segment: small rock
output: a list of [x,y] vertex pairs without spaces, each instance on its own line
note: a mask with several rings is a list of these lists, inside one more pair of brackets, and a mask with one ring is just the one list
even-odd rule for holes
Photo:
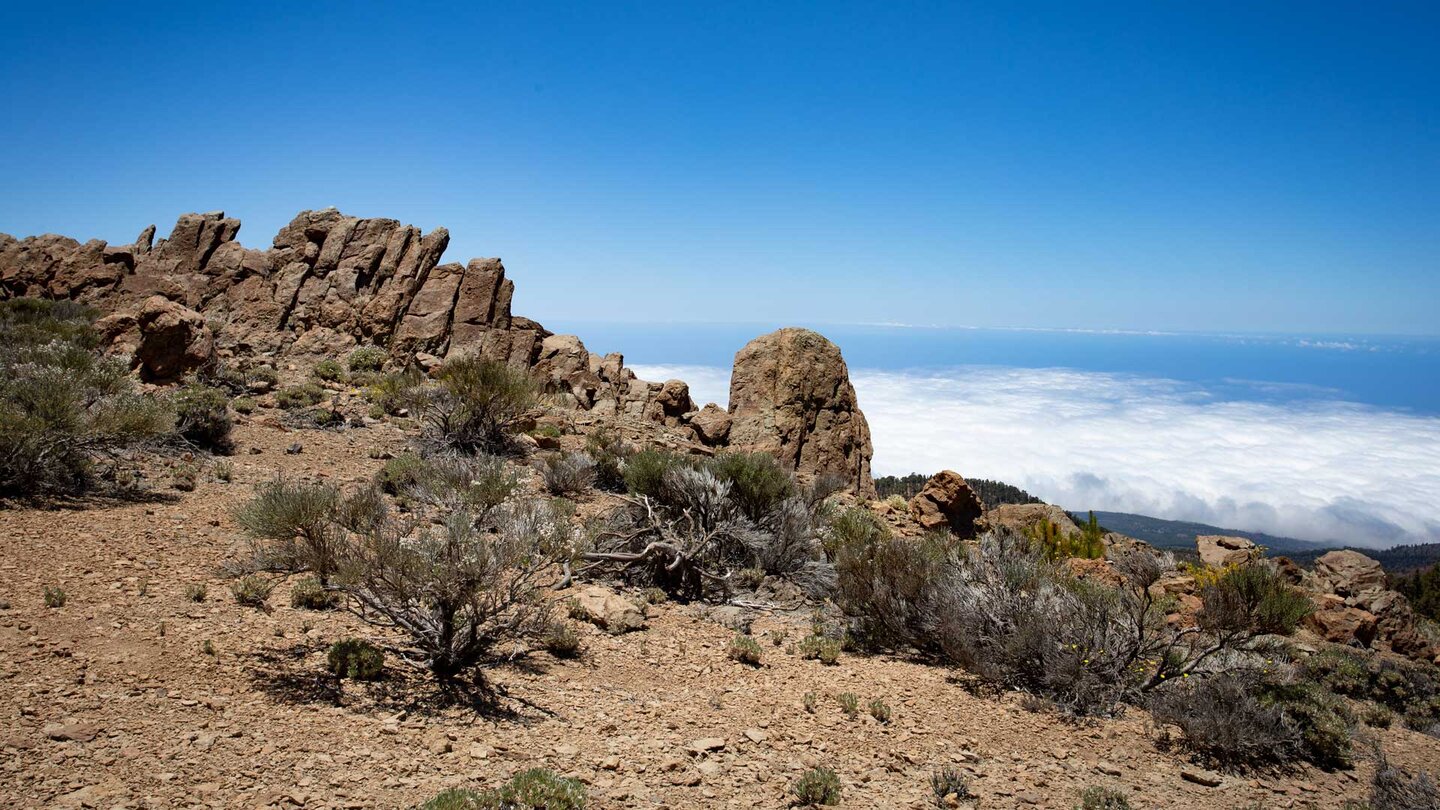
[[758,743],[764,742],[768,739],[768,735],[765,731],[755,728],[747,729],[743,732],[744,736],[753,742]]
[[698,739],[690,743],[686,748],[687,752],[697,756],[705,753],[723,750],[727,746],[724,738],[712,737]]
[[1208,787],[1217,787],[1221,785],[1224,777],[1214,772],[1193,766],[1181,766],[1181,777],[1186,781]]

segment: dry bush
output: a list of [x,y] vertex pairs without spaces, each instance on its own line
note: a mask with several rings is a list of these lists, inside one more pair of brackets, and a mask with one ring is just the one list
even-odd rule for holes
[[101,459],[116,460],[128,450],[157,444],[173,433],[174,415],[164,403],[138,393],[125,365],[116,360],[99,356],[99,338],[91,326],[92,311],[72,303],[20,298],[0,302],[0,496],[79,495],[98,484],[94,462]]
[[834,600],[850,618],[849,634],[864,648],[876,650],[907,645],[925,633],[927,600],[952,543],[941,535],[928,535],[922,539],[894,538],[888,527],[866,508],[855,508],[842,513],[833,521],[825,546],[838,574]]
[[838,775],[830,769],[818,767],[803,773],[792,786],[791,790],[795,803],[804,806],[832,806],[840,804],[841,786]]
[[476,791],[461,788],[446,790],[421,806],[418,810],[583,810],[586,805],[586,794],[583,784],[578,780],[560,776],[549,770],[537,768],[525,771],[517,775],[504,785],[494,790]]
[[180,388],[171,395],[170,403],[176,417],[176,431],[184,439],[202,448],[229,455],[234,449],[232,438],[233,422],[229,414],[229,398],[222,389],[198,383],[190,383]]
[[381,348],[373,346],[365,346],[352,350],[347,359],[348,371],[362,373],[373,373],[381,370],[387,358],[386,352]]
[[1440,786],[1433,775],[1424,771],[1413,775],[1391,764],[1378,746],[1374,747],[1375,770],[1372,777],[1369,810],[1429,810],[1440,806]]

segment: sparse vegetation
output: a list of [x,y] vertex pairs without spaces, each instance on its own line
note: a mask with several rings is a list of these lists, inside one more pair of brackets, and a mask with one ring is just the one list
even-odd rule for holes
[[70,496],[86,492],[98,484],[96,461],[105,460],[114,468],[126,452],[159,443],[173,432],[175,416],[168,406],[138,392],[125,367],[119,360],[99,356],[99,337],[91,327],[92,311],[70,302],[19,298],[0,301],[0,497]]
[[205,601],[207,596],[207,588],[205,584],[201,583],[192,583],[185,588],[185,597],[187,601],[199,603]]
[[268,606],[268,600],[275,586],[275,582],[255,574],[248,574],[233,581],[230,588],[231,592],[237,603],[246,606],[264,609]]
[[1434,775],[1423,771],[1413,775],[1391,764],[1377,745],[1373,752],[1375,770],[1372,778],[1369,804],[1367,810],[1422,810],[1440,807],[1440,786]]
[[443,792],[421,806],[420,810],[582,810],[586,805],[586,794],[582,783],[577,780],[560,776],[546,769],[531,769],[518,774],[503,786],[495,790],[477,791],[466,789],[452,789]]
[[793,785],[791,791],[794,797],[794,804],[802,806],[834,806],[840,804],[841,786],[838,775],[830,769],[818,767],[805,771]]
[[797,647],[797,651],[803,659],[814,659],[825,665],[837,665],[841,649],[841,641],[820,635],[812,635],[801,640]]
[[384,350],[378,347],[370,346],[363,346],[352,351],[347,358],[348,371],[359,373],[369,373],[378,372],[382,369],[387,356]]
[[437,376],[439,385],[427,392],[423,400],[422,415],[427,439],[432,445],[468,452],[499,452],[509,449],[511,434],[523,414],[536,403],[537,385],[527,372],[505,364],[470,356],[448,359]]
[[384,668],[384,653],[371,643],[362,639],[346,638],[333,643],[327,653],[327,667],[330,672],[340,678],[355,680],[376,680],[383,676]]
[[573,495],[588,491],[594,483],[596,474],[596,463],[585,453],[571,453],[567,454],[553,454],[545,457],[539,468],[547,490],[554,495]]
[[311,381],[302,384],[281,389],[275,395],[277,407],[287,410],[296,410],[316,406],[325,398],[325,390]]
[[1100,786],[1091,786],[1084,789],[1081,793],[1079,802],[1076,806],[1076,810],[1130,810],[1131,806],[1125,793],[1119,789]]
[[892,718],[892,710],[881,698],[874,698],[868,704],[867,708],[871,717],[881,724],[888,724]]
[[64,607],[68,600],[67,593],[61,588],[57,586],[46,586],[43,590],[43,602],[47,608],[56,609]]
[[837,695],[836,698],[840,706],[843,713],[848,717],[852,719],[858,716],[859,708],[859,699],[854,693],[848,692],[844,692]]
[[191,383],[178,388],[171,397],[170,402],[176,416],[176,431],[183,438],[201,448],[224,454],[233,453],[233,442],[231,436],[233,424],[229,414],[229,398],[221,389],[197,383]]
[[543,642],[546,650],[556,657],[568,659],[577,657],[581,651],[581,642],[579,634],[572,625],[562,621],[552,621],[544,635]]
[[308,576],[298,580],[292,588],[290,599],[292,607],[313,610],[329,610],[339,606],[342,596],[339,592],[327,589],[316,577]]
[[312,368],[312,372],[315,377],[322,381],[329,382],[340,381],[345,375],[345,369],[340,363],[332,359],[326,359],[319,362]]
[[816,693],[812,691],[804,694],[802,698],[802,705],[807,713],[814,714],[818,707],[818,697]]
[[246,396],[240,396],[231,401],[231,408],[240,414],[245,415],[253,413],[257,406],[253,398]]
[[969,786],[969,782],[964,773],[957,768],[946,765],[931,773],[930,783],[935,805],[940,808],[950,807],[972,797]]

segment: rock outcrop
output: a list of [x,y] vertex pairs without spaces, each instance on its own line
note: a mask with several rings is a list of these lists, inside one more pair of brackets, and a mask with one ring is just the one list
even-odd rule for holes
[[754,339],[737,353],[731,378],[729,412],[732,422],[728,435],[731,448],[771,453],[787,468],[803,476],[830,474],[841,476],[855,493],[866,499],[876,496],[870,466],[873,451],[868,424],[860,408],[839,348],[822,336],[807,329],[785,328]]
[[1251,540],[1240,537],[1213,535],[1201,535],[1196,537],[1197,550],[1202,563],[1209,566],[1220,568],[1232,565],[1242,565],[1258,557],[1260,550]]
[[397,363],[415,362],[426,369],[455,354],[470,353],[534,370],[575,407],[681,427],[694,408],[684,382],[649,383],[637,379],[618,354],[594,357],[575,336],[554,335],[538,323],[511,313],[514,285],[499,258],[440,264],[450,236],[443,227],[427,233],[392,219],[352,217],[332,209],[301,212],[276,235],[269,250],[246,249],[237,240],[241,222],[220,212],[181,215],[168,238],[154,241],[155,226],[146,227],[134,244],[117,246],[50,235],[18,239],[0,233],[0,298],[28,296],[77,300],[97,308],[103,317],[97,325],[115,352],[130,355],[145,378],[165,382],[221,358],[260,355],[274,359],[334,356],[362,344],[386,348]]
[[926,530],[949,529],[962,539],[969,539],[975,537],[977,521],[985,514],[982,502],[963,477],[954,471],[946,470],[931,477],[920,491],[909,503],[912,517]]
[[986,520],[991,528],[1008,528],[1021,533],[1029,533],[1039,531],[1043,522],[1047,521],[1056,525],[1061,536],[1069,538],[1078,536],[1082,533],[1080,528],[1065,510],[1058,506],[1041,503],[1032,504],[1002,504],[986,513]]

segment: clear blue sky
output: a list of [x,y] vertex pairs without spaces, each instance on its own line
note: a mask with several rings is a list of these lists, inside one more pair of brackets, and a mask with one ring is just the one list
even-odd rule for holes
[[544,320],[786,321],[1347,332],[1440,333],[1440,4],[1367,2],[773,3],[422,4],[304,3],[8,3],[0,13],[0,232],[53,232],[125,242],[152,221],[165,233],[180,212],[222,209],[243,220],[242,241],[262,248],[298,209],[328,206],[452,231],[449,259],[501,255],[518,284],[517,311]]

